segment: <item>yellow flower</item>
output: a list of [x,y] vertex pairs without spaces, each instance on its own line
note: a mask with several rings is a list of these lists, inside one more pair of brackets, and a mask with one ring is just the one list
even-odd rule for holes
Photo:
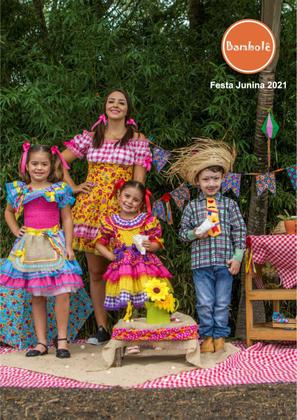
[[154,305],[160,309],[163,309],[171,313],[175,311],[176,304],[176,300],[170,292],[165,299],[165,300],[155,302]]
[[155,279],[153,279],[148,281],[145,285],[145,291],[152,302],[157,301],[164,300],[167,296],[169,293],[169,288],[165,282]]

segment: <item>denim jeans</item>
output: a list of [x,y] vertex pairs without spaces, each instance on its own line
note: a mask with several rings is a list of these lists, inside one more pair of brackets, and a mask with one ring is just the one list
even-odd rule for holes
[[208,337],[208,336],[216,338],[229,336],[230,332],[230,328],[228,325],[228,318],[229,306],[231,301],[233,277],[229,272],[227,267],[223,266],[212,266],[210,267],[205,267],[193,270],[193,278],[196,294],[196,308],[199,320],[199,333],[200,337]]

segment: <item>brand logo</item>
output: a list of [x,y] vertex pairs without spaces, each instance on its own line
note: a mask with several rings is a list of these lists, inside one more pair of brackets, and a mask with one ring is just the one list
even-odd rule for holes
[[223,36],[221,44],[221,50],[225,61],[230,67],[240,73],[251,74],[258,73],[267,67],[273,60],[276,50],[276,45],[274,36],[270,28],[258,20],[249,19],[245,19],[236,22],[227,29]]

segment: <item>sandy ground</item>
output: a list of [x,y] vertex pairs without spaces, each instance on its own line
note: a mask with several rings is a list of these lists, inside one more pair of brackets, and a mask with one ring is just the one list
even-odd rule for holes
[[[167,375],[198,368],[186,362],[185,356],[156,356],[142,357],[141,354],[125,356],[121,367],[111,367],[105,370],[102,366],[102,346],[97,346],[73,344],[70,347],[72,357],[69,359],[59,359],[55,357],[55,350],[51,347],[49,355],[39,357],[29,358],[25,357],[25,351],[16,352],[4,354],[0,356],[0,361],[1,365],[16,367],[73,379],[80,381],[91,383],[125,387],[130,387]],[[200,359],[202,367],[212,367],[216,364],[224,360],[238,349],[228,342],[225,347],[226,351],[222,351],[212,354],[202,354]]]

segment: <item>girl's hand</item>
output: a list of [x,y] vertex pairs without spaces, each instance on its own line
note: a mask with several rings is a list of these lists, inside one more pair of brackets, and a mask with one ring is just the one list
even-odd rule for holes
[[142,242],[142,246],[144,247],[146,251],[153,252],[155,252],[159,250],[160,246],[157,242],[152,242],[148,240],[143,240]]
[[238,261],[233,259],[231,259],[227,261],[227,263],[229,266],[229,268],[228,269],[231,274],[234,275],[238,274],[240,270],[241,262]]
[[16,237],[21,238],[22,238],[22,237],[26,231],[26,227],[24,226],[22,226],[19,230],[16,235]]
[[94,185],[92,182],[87,182],[87,181],[85,182],[71,187],[74,194],[80,193],[84,193],[86,194],[90,193]]
[[73,249],[70,247],[66,247],[66,250],[67,258],[69,261],[73,261],[75,259],[75,255]]

